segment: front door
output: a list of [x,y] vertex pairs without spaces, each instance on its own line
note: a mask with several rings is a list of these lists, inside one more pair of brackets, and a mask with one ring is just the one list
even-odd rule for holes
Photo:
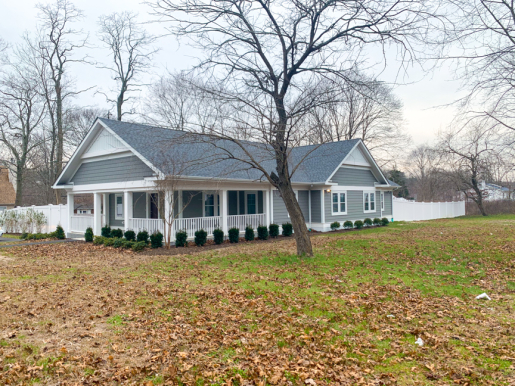
[[247,193],[247,214],[256,214],[257,205],[257,201],[256,197],[257,197],[256,193]]
[[150,196],[150,218],[153,219],[158,219],[159,217],[158,204],[159,206],[158,199],[158,193],[151,193]]

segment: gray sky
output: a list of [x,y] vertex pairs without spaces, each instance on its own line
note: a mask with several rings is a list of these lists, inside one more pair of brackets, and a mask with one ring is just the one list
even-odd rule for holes
[[[444,67],[426,75],[420,68],[411,68],[408,73],[409,78],[404,77],[402,81],[405,85],[396,86],[396,95],[402,100],[404,107],[403,112],[408,133],[413,137],[415,144],[421,144],[433,141],[440,129],[444,129],[453,118],[454,109],[449,107],[435,109],[434,107],[448,104],[459,97],[458,83],[452,80],[452,73],[448,67]],[[81,28],[90,34],[90,45],[94,47],[86,52],[97,62],[110,60],[107,51],[95,47],[99,45],[96,36],[98,17],[103,14],[126,10],[140,13],[140,21],[150,20],[148,13],[149,8],[139,0],[75,0],[76,6],[84,11],[85,17],[81,24]],[[12,44],[18,42],[24,31],[34,31],[37,20],[36,0],[1,0],[2,18],[0,25],[0,36]],[[189,48],[186,41],[177,42],[174,37],[164,37],[157,44],[162,48],[155,60],[155,68],[149,70],[144,81],[148,82],[161,73],[167,70],[179,70],[189,68],[195,61],[196,52]],[[74,70],[77,87],[83,89],[93,86],[106,90],[113,83],[108,72],[89,65],[77,65]],[[90,91],[83,94],[77,99],[76,104],[107,107],[103,96]],[[391,62],[379,79],[390,82],[395,79],[397,66]],[[152,23],[145,26],[149,32],[160,35],[165,32],[163,24]]]

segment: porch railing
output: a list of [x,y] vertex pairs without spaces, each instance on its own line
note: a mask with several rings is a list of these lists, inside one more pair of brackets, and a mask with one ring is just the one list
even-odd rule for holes
[[71,220],[70,229],[71,232],[85,232],[88,227],[93,227],[94,220],[94,216],[92,215],[81,215],[79,216],[71,216]]
[[157,219],[135,218],[129,218],[129,229],[130,229],[137,233],[141,231],[147,231],[150,235],[158,231],[164,234],[164,221],[161,219]]
[[173,226],[172,234],[174,234],[176,230],[185,230],[190,238],[192,237],[196,231],[202,229],[206,231],[208,235],[212,235],[214,230],[222,227],[221,220],[221,216],[215,216],[211,217],[187,218],[177,219],[175,220]]
[[228,228],[237,228],[243,232],[247,226],[251,226],[255,229],[261,225],[266,225],[266,219],[265,214],[248,214],[246,215],[236,215],[228,216]]

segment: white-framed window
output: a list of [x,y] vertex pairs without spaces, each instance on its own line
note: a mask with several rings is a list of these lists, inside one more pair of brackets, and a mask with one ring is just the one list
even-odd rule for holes
[[203,195],[204,209],[204,217],[208,217],[219,216],[219,196],[218,194],[210,193],[204,193]]
[[90,210],[78,210],[78,214],[90,214]]
[[331,193],[332,201],[332,215],[343,215],[347,214],[347,192],[345,191],[334,191]]
[[376,212],[376,195],[375,191],[368,191],[363,192],[363,207],[364,213],[367,213]]
[[385,209],[384,193],[385,192],[381,192],[380,194],[381,206],[381,210],[384,211]]
[[124,218],[124,201],[123,194],[115,194],[115,219],[118,220],[123,220]]

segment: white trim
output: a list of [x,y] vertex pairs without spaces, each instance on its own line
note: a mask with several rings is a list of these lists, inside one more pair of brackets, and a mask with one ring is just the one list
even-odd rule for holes
[[325,189],[322,189],[321,192],[321,223],[325,223]]
[[270,186],[270,195],[269,193],[270,201],[270,223],[273,224],[274,222],[274,209],[273,205],[274,199],[273,200],[274,192],[273,186]]
[[311,206],[311,190],[308,190],[308,217],[309,223],[310,229],[312,224]]
[[[114,208],[115,220],[124,220],[125,210],[124,193],[116,193],[114,196]],[[122,214],[120,215],[118,215],[117,206],[118,206],[117,201],[117,197],[121,197],[122,199]]]
[[[376,213],[377,211],[377,192],[374,190],[365,190],[362,192],[362,196],[363,212],[366,213]],[[374,207],[373,211],[372,209],[365,210],[365,194],[368,194],[368,202],[369,208],[371,207],[371,203],[372,203],[370,194],[374,194]]]
[[108,154],[98,156],[83,158],[80,159],[82,160],[81,164],[95,162],[105,160],[122,158],[131,156],[135,155],[129,150],[124,149],[123,151],[115,151],[111,152]]
[[[336,191],[331,191],[330,200],[331,209],[331,213],[333,216],[338,215],[347,215],[348,207],[348,196],[347,191],[339,190],[338,191],[334,190]],[[338,200],[337,204],[338,206],[338,210],[336,213],[334,210],[333,194],[337,194]],[[342,202],[340,201],[341,197],[341,193],[345,195],[345,202],[344,200],[345,207],[345,211],[343,212],[340,211]]]
[[381,215],[384,210],[385,210],[384,199],[385,195],[384,197],[384,193],[382,190],[380,193],[381,209]]

